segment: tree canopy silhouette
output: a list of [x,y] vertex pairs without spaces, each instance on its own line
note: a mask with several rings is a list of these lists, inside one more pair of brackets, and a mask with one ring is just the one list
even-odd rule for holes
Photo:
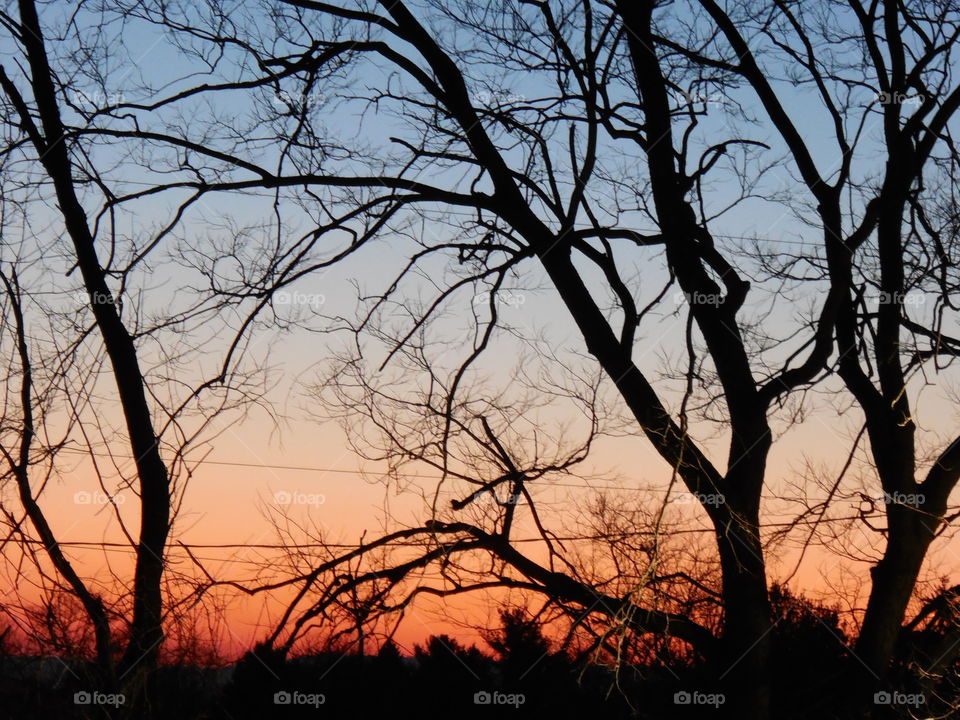
[[[627,661],[645,652],[689,653],[725,691],[737,718],[773,717],[777,619],[840,631],[827,613],[778,607],[784,596],[771,592],[770,561],[787,540],[802,552],[816,545],[869,567],[855,640],[836,637],[853,692],[830,699],[859,713],[895,683],[896,658],[930,548],[956,518],[950,499],[960,477],[960,438],[931,387],[945,395],[955,380],[957,352],[957,154],[952,134],[960,101],[954,70],[960,15],[956,3],[937,0],[555,1],[457,0],[168,4],[144,0],[86,4],[81,19],[53,17],[44,29],[33,1],[20,0],[18,16],[0,16],[17,60],[4,66],[5,163],[19,206],[27,210],[52,200],[116,381],[143,507],[124,669],[155,656],[163,635],[161,582],[172,507],[169,477],[128,305],[121,306],[128,274],[159,246],[189,232],[199,203],[268,194],[270,219],[216,240],[178,245],[194,302],[155,323],[154,331],[229,316],[223,359],[180,400],[187,404],[238,376],[246,343],[268,326],[301,327],[346,340],[317,348],[318,361],[336,355],[313,387],[320,415],[341,417],[359,454],[386,466],[390,481],[421,499],[421,513],[345,550],[321,536],[312,555],[290,538],[291,571],[282,581],[228,580],[204,572],[198,595],[223,585],[251,594],[293,589],[293,599],[266,641],[284,656],[321,620],[363,637],[423,599],[497,590],[534,596],[606,654]],[[627,437],[652,451],[633,499],[574,505],[577,525],[542,494],[571,480],[593,481],[597,445]],[[71,570],[34,507],[29,485],[31,386],[22,370],[23,418],[7,461],[24,509],[60,578],[82,602],[98,634],[99,655],[109,655],[105,613]],[[185,64],[142,80],[142,98],[109,93],[111,28],[129,25],[159,31]],[[771,470],[792,428],[813,416],[846,441],[827,473],[811,469],[784,483]],[[333,267],[356,277],[358,306],[285,317],[277,307]],[[169,203],[157,228],[127,237],[119,260],[98,224],[160,200]],[[676,519],[678,495],[708,524],[710,542],[688,539]],[[102,92],[91,105],[70,94],[86,82]],[[15,341],[18,288],[6,283]],[[919,673],[942,678],[942,661],[928,657]],[[520,308],[544,322],[524,326],[510,314]],[[413,486],[411,474],[428,471],[436,483]]]

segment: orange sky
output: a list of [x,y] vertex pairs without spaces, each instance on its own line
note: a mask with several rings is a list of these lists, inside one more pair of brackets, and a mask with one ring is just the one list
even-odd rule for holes
[[[361,463],[345,446],[341,430],[331,423],[286,433],[282,445],[241,429],[228,431],[191,479],[175,535],[177,541],[187,543],[215,577],[233,580],[248,579],[273,551],[242,546],[275,544],[278,538],[268,518],[278,498],[293,498],[304,505],[292,507],[291,516],[324,532],[329,541],[354,544],[365,530],[369,541],[382,527],[386,501],[394,518],[406,523],[421,517],[422,503],[416,496],[398,495],[372,478],[366,480],[354,473]],[[63,544],[121,540],[109,506],[82,464],[59,483],[49,486],[41,501]],[[468,642],[482,643],[471,625],[488,625],[496,619],[490,596],[447,600],[425,599],[408,610],[396,639],[407,651],[431,634],[445,632]],[[226,613],[227,625],[219,642],[225,655],[233,656],[261,637],[281,608],[286,593],[249,598],[233,594]],[[775,461],[770,469],[771,487],[775,487],[797,470],[801,452],[814,446],[825,456],[835,456],[843,441],[815,421],[797,429],[775,448]],[[599,447],[597,465],[617,470],[627,488],[634,476],[649,483],[663,477],[663,471],[644,440],[622,439]],[[813,595],[827,591],[821,575],[838,573],[841,559],[815,548],[809,552],[792,585]],[[102,576],[106,557],[119,577],[128,577],[129,549],[83,550],[71,545],[71,553],[83,573]],[[575,502],[592,491],[566,487],[535,491],[546,502]],[[933,566],[952,572],[957,565],[954,544],[941,542],[932,558]],[[788,572],[798,557],[790,549],[770,555],[771,580]],[[117,493],[118,508],[134,530],[137,505],[129,489]],[[179,564],[187,562],[183,551],[175,547],[170,552]],[[240,546],[227,548],[197,547],[206,545]],[[633,473],[628,468],[644,468],[643,472]]]

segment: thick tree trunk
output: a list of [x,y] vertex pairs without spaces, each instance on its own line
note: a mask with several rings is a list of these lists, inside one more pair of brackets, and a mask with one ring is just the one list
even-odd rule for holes
[[4,88],[15,102],[21,122],[53,184],[58,205],[75,250],[77,263],[90,299],[90,305],[110,360],[138,473],[140,488],[141,512],[134,581],[133,613],[128,644],[118,670],[119,676],[135,690],[143,686],[143,679],[156,665],[163,636],[161,585],[164,551],[169,530],[170,500],[168,472],[160,454],[134,340],[125,325],[105,279],[85,212],[74,187],[71,161],[64,140],[65,134],[41,27],[33,0],[20,0],[19,6],[30,70],[30,81],[41,127],[37,127],[25,103],[4,75]]
[[717,670],[717,677],[722,681],[726,698],[725,707],[729,716],[746,720],[763,720],[770,717],[771,705],[770,661],[772,652],[771,616],[762,547],[755,533],[746,528],[731,528],[726,532],[718,532],[717,538],[721,561],[724,614],[723,644],[724,648],[722,664]]
[[884,556],[878,564],[871,569],[872,587],[862,626],[855,648],[856,657],[863,663],[865,677],[864,684],[867,689],[882,684],[889,666],[902,628],[907,607],[929,546],[933,538],[933,532],[914,509],[898,508],[892,512],[902,516],[890,524],[890,532]]
[[760,499],[771,440],[769,429],[762,415],[758,416],[732,438],[730,456],[738,460],[729,468],[723,484],[726,519],[712,517],[716,533],[721,566],[724,619],[723,635],[724,655],[723,665],[717,669],[717,677],[725,686],[727,716],[738,719],[765,720],[771,716],[773,699],[771,669],[773,630],[763,547],[759,532]]

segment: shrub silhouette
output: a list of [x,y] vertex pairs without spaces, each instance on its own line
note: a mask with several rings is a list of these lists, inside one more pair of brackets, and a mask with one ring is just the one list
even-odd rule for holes
[[844,673],[848,671],[851,658],[848,638],[841,624],[838,610],[793,593],[785,587],[776,584],[771,587],[770,594],[773,623],[773,657],[775,696],[781,699],[778,717],[805,717],[815,708],[832,704],[842,690]]
[[[178,666],[164,668],[154,678],[148,715],[137,715],[150,720],[260,720],[264,718],[408,718],[453,717],[457,719],[602,717],[612,719],[683,720],[704,717],[725,718],[726,707],[709,708],[675,702],[674,693],[715,693],[722,690],[709,684],[710,669],[701,663],[621,664],[617,672],[591,661],[590,653],[573,654],[561,648],[536,619],[520,608],[501,611],[499,628],[480,633],[489,649],[484,651],[447,635],[433,635],[406,656],[389,640],[373,655],[325,651],[292,658],[264,644],[257,645],[228,670]],[[852,718],[841,713],[847,670],[852,662],[848,637],[836,610],[775,585],[771,590],[774,643],[773,673],[779,686],[778,718]],[[54,658],[4,657],[0,654],[0,719],[61,717],[67,720],[84,717],[84,708],[72,704],[72,692],[82,686],[53,685],[36,667]],[[947,605],[932,603],[924,626],[905,629],[899,689],[906,693],[920,690],[910,664],[952,638]],[[871,719],[900,718],[895,707],[875,707]],[[291,701],[296,692],[302,698],[323,696],[320,706]],[[940,682],[956,682],[954,666]],[[291,703],[276,702],[277,693],[289,693]],[[523,695],[516,708],[503,701]]]

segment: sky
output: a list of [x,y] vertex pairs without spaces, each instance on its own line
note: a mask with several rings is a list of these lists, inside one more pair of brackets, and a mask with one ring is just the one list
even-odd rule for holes
[[[411,240],[398,235],[385,235],[360,254],[285,287],[287,301],[274,304],[278,319],[318,317],[308,328],[272,324],[268,314],[245,349],[245,367],[266,367],[264,406],[218,416],[205,431],[207,439],[188,451],[189,483],[185,483],[174,537],[225,578],[251,580],[272,561],[268,546],[277,542],[276,518],[281,509],[309,529],[299,533],[349,545],[391,526],[422,521],[425,508],[415,489],[431,492],[437,474],[428,468],[408,467],[405,492],[383,481],[384,465],[359,457],[341,423],[323,407],[322,379],[329,375],[336,354],[350,348],[350,335],[316,331],[327,320],[355,315],[360,295],[388,285],[410,252]],[[82,549],[84,543],[123,542],[114,511],[135,529],[137,502],[124,481],[132,478],[132,464],[116,434],[121,423],[104,373],[86,411],[96,415],[104,432],[94,456],[105,460],[107,446],[113,448],[119,467],[106,471],[106,492],[97,485],[89,456],[64,453],[42,503],[61,539],[88,574],[108,580],[110,570],[123,576],[129,548]],[[274,198],[265,192],[242,196],[208,196],[196,204],[134,278],[132,290],[142,292],[147,315],[188,307],[194,297],[184,288],[201,281],[194,252],[240,240],[242,262],[227,273],[241,273],[270,249]],[[855,412],[838,417],[837,406],[827,392],[809,402],[804,420],[788,430],[779,426],[768,472],[768,517],[775,522],[796,508],[783,500],[812,466],[826,478],[838,471],[860,422]],[[629,501],[664,488],[670,473],[644,438],[631,434],[601,440],[576,478],[535,488],[535,494],[561,526],[565,512],[582,508],[599,489]],[[140,83],[161,87],[166,96],[179,90],[196,63],[145,23],[133,22],[119,32],[109,86],[127,102],[142,102]],[[556,295],[529,264],[507,294],[502,318],[522,336],[537,338],[570,361],[585,351]],[[144,359],[162,377],[161,364],[177,348],[190,350],[189,360],[178,367],[181,379],[192,381],[216,372],[241,315],[231,312],[205,314],[192,325],[164,330],[155,344],[144,343]],[[712,223],[717,237],[749,246],[756,235],[780,250],[818,242],[817,233],[781,204],[749,200]],[[416,603],[397,637],[406,648],[438,631],[476,640],[476,632],[463,625],[491,616],[492,598]],[[804,592],[830,594],[829,581],[840,581],[852,567],[864,572],[866,564],[849,562],[820,547],[801,557],[787,546],[771,555],[771,579],[789,576]],[[675,370],[683,359],[681,299],[673,295],[657,318],[643,328],[636,359],[646,371]],[[392,134],[405,131],[387,111],[359,114],[355,105],[330,96],[320,107],[337,107],[317,122],[330,135],[353,134],[374,146],[387,145]],[[240,650],[258,638],[282,604],[283,594],[231,598],[227,646]],[[824,116],[801,89],[791,89],[782,95],[825,175],[837,164],[837,150]],[[139,246],[161,229],[184,194],[173,192],[139,201],[118,216],[118,228]],[[116,185],[131,190],[156,180],[170,158],[159,153],[135,174],[137,159],[123,156],[120,145],[98,149],[98,162],[117,161]],[[445,362],[462,352],[467,314],[477,301],[471,291],[463,291],[433,331],[455,346]],[[491,388],[509,382],[522,359],[521,346],[504,339],[482,364]],[[935,390],[922,394],[917,417],[936,419],[923,429],[956,428],[957,408],[948,394]],[[640,294],[653,297],[666,276],[657,260],[636,249],[624,260],[640,274]],[[407,298],[428,298],[446,270],[440,263],[425,265],[422,276],[402,286]],[[241,93],[218,95],[217,106],[204,108],[204,117],[241,118],[251,111]],[[65,292],[67,259],[48,256],[32,271],[57,292]],[[943,541],[931,556],[930,569],[956,579],[957,546]],[[309,231],[310,211],[287,199],[282,207],[288,233]],[[31,223],[43,227],[39,245],[56,249],[60,233],[53,213],[45,223],[43,213]],[[722,467],[727,437],[704,430],[703,444]],[[766,190],[787,190],[797,183],[789,171],[776,168],[765,181]],[[784,335],[797,305],[780,305],[767,320]],[[703,120],[702,137],[724,131],[719,105]],[[439,221],[411,230],[445,238],[452,230]],[[553,407],[541,417],[546,427],[560,428],[567,416]],[[709,532],[702,512],[686,507],[692,526]],[[722,206],[736,189],[718,186],[711,201]],[[535,96],[537,86],[529,80],[509,92]],[[853,494],[841,504],[853,515],[863,502]],[[54,337],[55,331],[38,318],[36,336]],[[321,254],[329,254],[347,238],[328,239]],[[373,341],[366,349],[372,362],[383,354]],[[8,574],[7,597],[23,591]],[[172,382],[159,384],[175,396],[183,390]],[[174,545],[170,555],[185,564],[187,556]],[[383,76],[371,67],[365,79],[372,84]],[[452,180],[452,172],[430,177],[437,184]],[[0,55],[8,63],[13,49],[7,40]],[[76,296],[66,293],[62,302],[79,307]],[[867,175],[872,167],[868,158],[857,170]],[[676,405],[680,395],[668,390],[667,401]]]

